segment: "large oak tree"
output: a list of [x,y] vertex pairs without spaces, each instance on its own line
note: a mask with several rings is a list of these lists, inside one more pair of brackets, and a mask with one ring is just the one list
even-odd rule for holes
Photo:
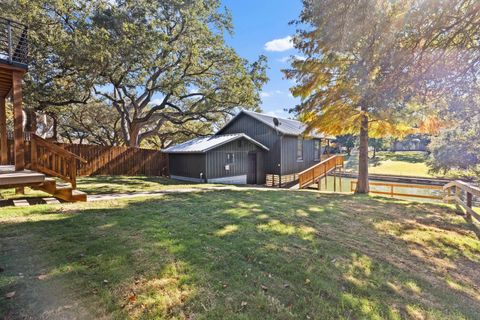
[[252,64],[238,56],[235,51],[224,43],[223,34],[231,30],[231,20],[228,12],[219,11],[220,0],[199,0],[195,1],[119,1],[105,8],[99,9],[92,19],[91,37],[98,40],[92,45],[108,48],[98,62],[101,69],[102,88],[96,87],[96,94],[109,100],[121,116],[121,125],[125,141],[132,146],[137,146],[143,139],[156,135],[161,127],[167,123],[181,125],[190,121],[216,121],[227,113],[233,113],[236,107],[241,106],[254,109],[259,103],[258,91],[266,80],[264,58]]
[[[105,0],[96,1],[80,0],[21,0],[8,2],[4,6],[6,14],[29,25],[32,48],[32,64],[26,80],[26,105],[38,110],[49,112],[57,119],[66,119],[60,115],[70,112],[65,107],[75,103],[76,108],[88,108],[98,102],[110,104],[112,111],[118,114],[123,144],[138,146],[145,139],[159,136],[164,128],[172,129],[172,125],[182,129],[190,122],[201,121],[215,122],[236,111],[239,106],[256,110],[260,100],[259,91],[266,80],[266,59],[262,55],[257,61],[252,63],[238,56],[235,50],[225,44],[223,35],[232,32],[231,19],[228,10],[220,8],[220,0],[156,0],[117,1]],[[87,128],[86,123],[69,123],[70,128]]]

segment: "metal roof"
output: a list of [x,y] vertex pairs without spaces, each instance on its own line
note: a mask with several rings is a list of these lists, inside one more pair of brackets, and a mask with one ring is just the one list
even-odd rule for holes
[[249,141],[263,149],[269,151],[267,147],[243,133],[236,134],[216,135],[204,137],[199,137],[177,145],[162,150],[163,152],[168,153],[204,153],[208,151],[216,148],[227,143],[243,138]]
[[[239,113],[228,122],[224,127],[225,128],[231,123],[239,116],[243,113],[250,116],[255,119],[261,122],[283,134],[297,136],[304,135],[307,125],[299,121],[295,120],[275,117],[268,115],[247,110],[242,109]],[[306,135],[315,138],[333,139],[333,137],[327,136],[323,134],[316,132],[312,132]],[[277,118],[279,122],[279,126],[275,126],[274,122],[274,118]],[[223,129],[223,128],[218,131],[219,134]]]

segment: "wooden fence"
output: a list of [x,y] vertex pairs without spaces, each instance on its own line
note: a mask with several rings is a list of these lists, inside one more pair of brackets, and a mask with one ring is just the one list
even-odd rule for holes
[[[81,176],[100,175],[136,175],[155,176],[168,175],[169,171],[168,159],[168,155],[157,150],[152,150],[140,148],[117,146],[82,145],[72,144],[56,143],[56,144],[86,160],[88,163],[78,163],[77,168],[77,175]],[[31,161],[31,157],[30,153],[31,147],[31,143],[28,139],[25,143],[25,160],[28,165]],[[8,153],[8,159],[10,164],[14,164],[13,155],[13,141],[8,141],[9,152]]]
[[445,201],[449,203],[453,200],[457,206],[459,210],[462,208],[466,211],[467,216],[469,217],[473,216],[480,221],[480,214],[474,211],[473,207],[474,201],[474,197],[480,197],[480,188],[471,184],[458,180],[450,182],[443,187],[445,194]]
[[[376,186],[381,188],[379,189],[374,189],[370,188],[370,193],[384,195],[392,197],[406,197],[427,199],[438,200],[443,200],[443,186],[428,185],[410,184],[406,184],[383,182],[369,182],[369,186]],[[352,192],[355,191],[357,181],[353,180],[350,183],[350,189]],[[416,192],[411,192],[412,189],[417,189],[421,190],[434,191],[424,194]]]

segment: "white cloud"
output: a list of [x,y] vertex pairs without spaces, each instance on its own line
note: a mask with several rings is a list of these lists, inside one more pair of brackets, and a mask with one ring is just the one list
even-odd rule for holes
[[266,98],[271,96],[271,93],[269,92],[261,92],[260,95],[262,98]]
[[266,43],[264,47],[265,51],[281,52],[286,51],[293,48],[293,39],[291,36],[287,36],[287,37],[279,39],[275,39]]
[[270,91],[264,91],[260,93],[260,96],[263,98],[267,98],[271,97],[275,95],[285,95],[286,93],[286,92],[279,90],[274,90]]
[[270,111],[263,113],[269,116],[276,117],[282,117],[283,110],[281,109],[277,109],[279,110]]

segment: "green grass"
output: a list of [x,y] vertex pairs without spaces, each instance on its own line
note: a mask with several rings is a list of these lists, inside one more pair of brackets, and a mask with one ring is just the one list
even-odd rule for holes
[[212,187],[219,186],[218,184],[204,184],[189,182],[185,182],[162,177],[130,176],[94,176],[92,177],[79,177],[77,183],[79,189],[89,194],[121,193],[144,191],[150,191],[192,188]]
[[[152,198],[81,204],[45,205],[26,208],[2,208],[0,215],[0,266],[5,269],[0,275],[0,313],[15,318],[69,318],[200,319],[476,319],[480,313],[480,294],[478,284],[480,265],[480,245],[478,229],[446,207],[357,196],[315,194],[310,192],[241,190],[235,191],[215,191],[175,194]],[[6,293],[16,291],[12,300],[3,298]]]
[[[129,176],[93,176],[91,177],[81,177],[77,178],[77,189],[85,192],[89,194],[130,193],[131,192],[158,191],[162,190],[185,189],[211,187],[217,187],[222,186],[217,184],[202,184],[179,181],[163,177]],[[21,195],[15,195],[15,189],[0,189],[0,198],[14,199],[15,198],[24,198],[25,196]],[[48,196],[46,193],[26,188],[26,196],[29,197],[43,197]]]
[[[403,152],[391,152],[384,151],[380,152],[377,152],[375,159],[372,153],[370,154],[369,167],[369,173],[375,174],[400,175],[422,177],[435,177],[429,173],[429,169],[426,163],[426,157],[424,152],[417,152],[413,151]],[[358,155],[352,155],[346,165],[347,169],[351,171],[358,171]]]

